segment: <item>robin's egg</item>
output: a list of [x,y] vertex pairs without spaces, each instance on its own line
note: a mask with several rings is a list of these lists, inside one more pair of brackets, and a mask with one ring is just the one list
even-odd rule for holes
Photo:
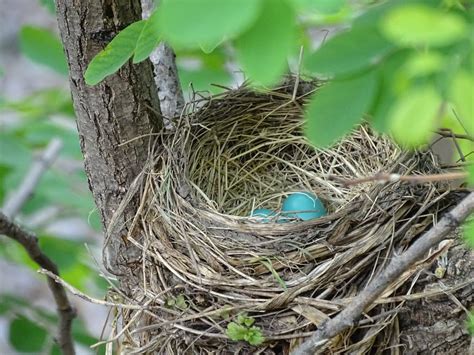
[[304,221],[305,221],[325,216],[327,212],[324,206],[317,196],[311,193],[307,192],[298,192],[290,194],[283,202],[282,209],[282,215],[289,217],[296,217]]
[[264,223],[268,223],[270,222],[272,217],[275,215],[274,211],[267,209],[262,209],[264,208],[260,209],[256,209],[252,211],[250,217],[254,217],[255,218],[260,222]]

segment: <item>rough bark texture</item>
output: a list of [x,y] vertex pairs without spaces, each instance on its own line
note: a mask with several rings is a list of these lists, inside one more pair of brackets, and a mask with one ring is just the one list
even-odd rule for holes
[[[401,340],[405,354],[468,354],[471,338],[466,328],[466,310],[472,309],[474,302],[474,283],[454,293],[407,303],[407,311],[400,315]],[[463,245],[461,237],[457,232],[458,244],[450,249],[447,256],[448,263],[445,275],[440,279],[434,276],[437,265],[433,265],[429,273],[419,281],[413,292],[427,292],[442,285],[449,287],[462,282],[474,279],[474,251]]]
[[[180,83],[175,60],[175,54],[172,48],[163,42],[150,54],[150,59],[154,67],[155,81],[157,86],[161,109],[162,114],[166,118],[171,118],[179,115],[184,105],[184,99],[182,89]],[[143,18],[148,18],[151,14],[154,8],[154,0],[142,0],[143,14]],[[169,120],[164,119],[167,128],[171,128],[172,126]]]
[[[102,218],[103,224],[107,228],[114,213],[134,180],[141,171],[147,158],[149,134],[161,128],[161,121],[158,96],[153,76],[151,63],[146,61],[139,65],[128,63],[116,73],[94,87],[86,85],[83,75],[91,59],[110,42],[117,33],[130,24],[140,19],[142,14],[140,0],[57,0],[58,23],[70,70],[70,83],[83,155],[90,188]],[[135,214],[138,206],[137,196],[131,200],[118,222],[119,228],[108,236],[104,261],[108,270],[116,274],[126,273],[127,268],[122,266],[135,261],[133,249],[125,245],[122,238],[128,231],[128,225]],[[134,139],[145,135],[146,137]]]

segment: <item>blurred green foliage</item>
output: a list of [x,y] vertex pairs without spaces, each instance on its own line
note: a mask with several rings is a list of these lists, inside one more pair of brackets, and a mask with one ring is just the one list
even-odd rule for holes
[[[33,162],[53,138],[58,138],[64,143],[57,161],[63,163],[54,165],[43,175],[33,195],[22,208],[20,216],[23,221],[28,221],[31,216],[48,206],[55,206],[59,212],[53,219],[78,217],[88,222],[91,227],[97,231],[101,230],[99,217],[94,208],[93,202],[82,167],[82,158],[77,131],[75,127],[73,106],[69,92],[60,87],[48,87],[17,100],[12,100],[4,96],[0,97],[0,114],[13,118],[1,123],[0,136],[0,206],[5,202],[11,192],[16,190]],[[20,290],[16,295],[0,294],[0,316],[9,320],[9,338],[10,346],[20,353],[61,354],[53,339],[57,331],[57,315],[33,305],[30,299],[23,298]],[[94,240],[83,238],[71,240],[52,235],[44,229],[47,223],[34,228],[42,249],[58,266],[61,272],[61,277],[77,288],[100,299],[105,293],[107,286],[97,269],[92,264],[92,260],[83,243],[94,244]],[[67,83],[67,65],[61,44],[57,35],[45,28],[27,25],[23,27],[19,33],[18,42],[23,55],[33,62],[64,76],[64,87]],[[36,274],[38,267],[29,257],[21,245],[6,238],[0,238],[0,258],[25,266],[32,271],[31,275],[44,281],[44,277]],[[76,342],[86,348],[98,341],[89,333],[82,323],[79,316],[73,327],[73,335]],[[54,12],[54,0],[41,0],[42,4],[50,11],[52,17]],[[98,353],[104,353],[103,346]]]
[[[255,86],[272,86],[288,71],[288,60],[298,62],[299,47],[303,45],[304,57],[300,73],[331,80],[312,97],[306,109],[306,134],[316,146],[328,146],[344,135],[362,119],[366,119],[380,132],[392,134],[400,143],[409,147],[416,147],[428,143],[432,131],[441,126],[460,134],[474,135],[474,69],[473,6],[471,1],[440,0],[347,1],[343,0],[162,0],[160,5],[148,20],[139,21],[124,29],[90,64],[85,76],[87,84],[94,85],[116,71],[132,57],[135,64],[146,59],[161,40],[167,40],[175,50],[181,83],[184,90],[217,92],[223,89],[210,84],[230,85],[232,77],[228,64],[237,62]],[[16,112],[18,119],[0,130],[0,202],[4,201],[8,193],[16,188],[38,152],[43,149],[53,137],[58,137],[65,143],[59,159],[81,162],[77,131],[53,118],[60,116],[62,120],[73,120],[73,110],[69,93],[57,88],[48,88],[17,101],[0,96],[0,111]],[[48,205],[60,206],[62,216],[81,216],[99,230],[100,223],[87,187],[86,177],[80,169],[52,169],[45,174],[35,194],[23,208],[22,215],[27,216]],[[10,343],[19,351],[59,353],[52,340],[57,316],[34,306],[18,296],[0,295],[0,315],[10,318]],[[64,279],[79,289],[104,293],[106,285],[89,263],[90,258],[83,247],[84,240],[65,240],[39,229],[38,233],[41,247],[60,267]],[[63,75],[67,74],[67,65],[58,37],[49,30],[35,26],[24,26],[19,35],[19,45],[24,55],[33,61]],[[21,247],[8,240],[0,239],[0,257],[37,269]],[[263,339],[257,328],[252,325],[232,322],[230,338],[257,343]],[[341,30],[314,50],[309,29],[338,25]],[[80,322],[74,322],[74,335],[77,342],[87,346],[95,342]],[[474,161],[472,140],[458,140],[467,161]],[[465,229],[467,243],[474,244],[472,221]],[[54,0],[38,0],[49,12],[54,13]],[[474,170],[470,167],[470,179],[474,184]],[[28,342],[24,342],[24,334],[32,334]]]
[[[254,85],[271,85],[277,82],[288,69],[288,59],[297,56],[298,46],[303,45],[306,53],[301,72],[333,81],[316,92],[310,102],[306,114],[308,138],[317,146],[328,146],[344,135],[357,123],[364,119],[372,121],[375,128],[381,132],[392,134],[399,143],[408,147],[417,147],[428,142],[434,130],[443,122],[456,133],[474,134],[471,122],[474,117],[472,102],[474,81],[472,64],[474,60],[473,21],[473,7],[470,1],[408,0],[351,2],[347,1],[267,0],[244,1],[194,0],[163,0],[148,20],[142,21],[144,30],[135,36],[138,40],[120,40],[121,35],[137,25],[133,24],[119,34],[89,65],[85,78],[92,85],[100,81],[134,55],[134,62],[142,61],[161,40],[166,40],[177,52],[179,59],[182,50],[202,50],[202,59],[222,47],[230,60],[236,60]],[[320,48],[313,50],[305,32],[310,26],[340,23],[345,29],[325,41]],[[201,73],[209,74],[205,68],[198,68]],[[195,81],[203,80],[198,76]]]

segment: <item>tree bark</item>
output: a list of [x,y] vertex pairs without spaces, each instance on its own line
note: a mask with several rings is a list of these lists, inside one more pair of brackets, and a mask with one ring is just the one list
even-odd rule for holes
[[[151,64],[148,60],[138,65],[133,65],[129,62],[116,73],[94,87],[86,85],[83,75],[91,59],[110,42],[116,34],[130,24],[141,19],[142,12],[140,0],[57,0],[57,11],[59,28],[69,67],[70,82],[82,152],[89,184],[106,230],[114,213],[125,196],[132,183],[142,170],[147,159],[150,133],[159,131],[162,124],[159,102]],[[127,271],[127,264],[133,262],[135,258],[133,248],[125,245],[123,241],[138,207],[138,196],[134,196],[117,221],[118,228],[106,237],[104,263],[109,272],[119,275]]]

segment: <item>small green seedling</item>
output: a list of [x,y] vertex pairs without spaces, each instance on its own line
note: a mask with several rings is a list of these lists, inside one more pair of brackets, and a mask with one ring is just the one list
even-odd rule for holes
[[188,303],[187,303],[183,294],[179,294],[176,298],[171,298],[167,299],[166,304],[167,307],[172,308],[176,308],[182,310],[184,310],[188,308]]
[[467,326],[468,330],[472,337],[473,335],[474,337],[474,313],[469,313],[467,322]]
[[255,319],[244,314],[240,314],[237,318],[237,322],[231,322],[227,325],[227,329],[226,333],[229,338],[234,341],[245,341],[252,345],[260,345],[265,340],[262,333],[261,329],[257,326],[253,326]]

